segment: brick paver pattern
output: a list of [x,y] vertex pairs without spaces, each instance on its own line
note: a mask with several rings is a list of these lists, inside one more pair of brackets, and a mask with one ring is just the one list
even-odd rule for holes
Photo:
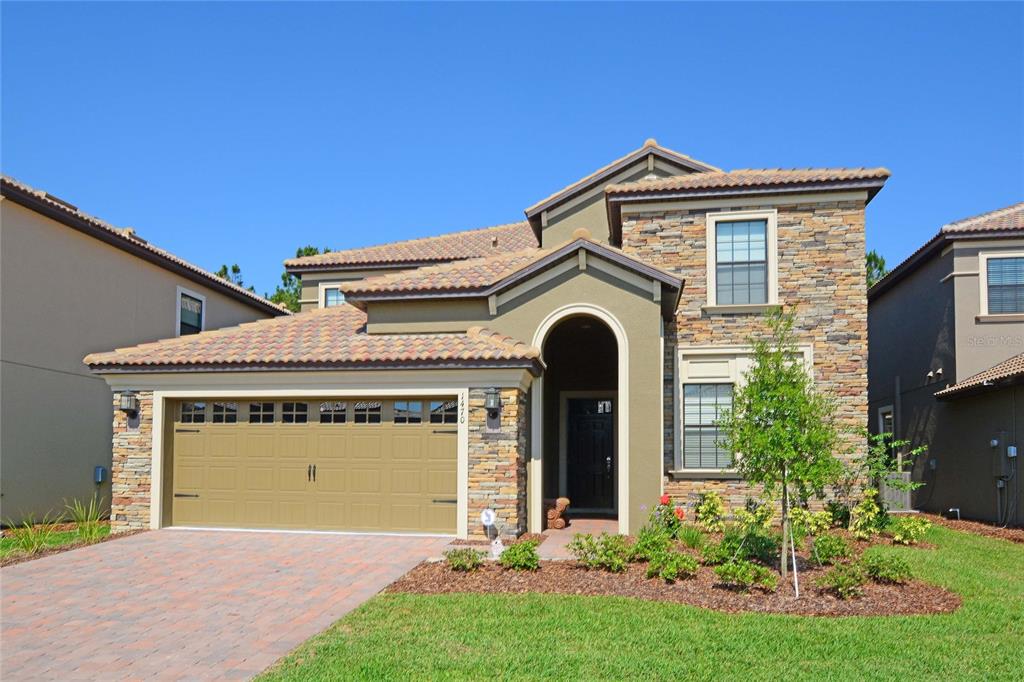
[[418,537],[162,530],[148,532],[30,561],[0,569],[0,676],[3,680],[232,679],[250,678],[369,598],[426,557],[439,556],[449,539]]

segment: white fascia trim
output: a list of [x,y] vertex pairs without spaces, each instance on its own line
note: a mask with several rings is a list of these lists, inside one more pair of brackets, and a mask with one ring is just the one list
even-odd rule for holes
[[201,301],[202,307],[200,318],[200,328],[202,332],[206,330],[205,326],[207,315],[207,301],[206,296],[182,286],[178,285],[176,289],[175,304],[176,302],[175,317],[174,337],[180,337],[181,307],[181,298],[183,294]]
[[[469,389],[465,387],[453,390],[450,386],[436,385],[437,386],[398,389],[394,388],[371,388],[353,389],[349,388],[321,389],[281,388],[260,391],[259,397],[302,397],[333,396],[344,397],[366,395],[375,397],[456,395],[459,402],[459,422],[457,426],[457,537],[464,539],[468,537],[468,401]],[[163,482],[162,478],[163,454],[163,426],[167,401],[182,398],[253,397],[252,389],[228,390],[214,388],[201,390],[194,389],[164,390],[153,391],[153,410],[150,521],[150,528],[157,529],[161,527],[162,519]]]
[[[997,251],[987,252],[983,251],[978,253],[979,271],[979,293],[980,297],[979,306],[979,316],[986,316],[990,315],[988,308],[988,261],[992,259],[1007,258],[1017,258],[1024,257],[1024,251]],[[1019,315],[1019,313],[996,313],[995,316],[1002,314],[1011,315]]]
[[716,226],[718,222],[757,220],[766,220],[767,293],[769,305],[778,304],[778,210],[773,208],[761,210],[717,212],[708,212],[705,219],[706,229],[706,262],[707,306],[717,306],[716,267]]
[[[629,526],[629,357],[628,337],[622,324],[606,309],[590,303],[574,303],[564,305],[551,312],[539,325],[532,342],[534,347],[542,349],[547,336],[551,329],[563,319],[576,315],[588,315],[601,320],[611,329],[617,340],[618,362],[617,390],[619,406],[617,427],[617,440],[619,467],[617,498],[619,530],[620,534],[628,534]],[[532,402],[534,425],[531,434],[531,466],[529,472],[532,500],[528,515],[530,523],[530,532],[541,532],[543,439],[542,435],[543,393],[542,378],[535,382]]]

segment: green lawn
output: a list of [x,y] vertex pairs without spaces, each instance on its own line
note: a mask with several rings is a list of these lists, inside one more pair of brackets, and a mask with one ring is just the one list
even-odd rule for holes
[[936,527],[926,537],[939,549],[887,548],[908,558],[921,578],[959,592],[965,602],[958,612],[939,616],[828,618],[718,613],[692,607],[619,598],[534,595],[518,596],[447,595],[441,596],[388,595],[375,598],[293,652],[260,680],[558,678],[564,680],[631,679],[899,679],[903,680],[1024,679],[1024,546]]
[[[80,541],[79,536],[75,530],[69,530],[52,533],[48,535],[44,543],[44,548],[52,548],[61,547],[74,544]],[[8,535],[9,531],[5,531],[4,537],[0,538],[0,559],[3,559],[24,553],[19,547],[15,539]],[[101,538],[109,535],[110,529],[109,525],[105,524],[100,529]]]

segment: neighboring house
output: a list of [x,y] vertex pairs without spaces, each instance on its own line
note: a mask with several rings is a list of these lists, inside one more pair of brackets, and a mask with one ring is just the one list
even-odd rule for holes
[[114,521],[118,530],[166,525],[419,532],[481,536],[481,510],[493,509],[503,535],[542,530],[545,499],[567,494],[575,514],[615,518],[622,532],[637,531],[664,490],[690,502],[699,490],[721,490],[731,505],[741,505],[752,491],[735,475],[731,454],[716,447],[715,420],[750,361],[749,335],[764,328],[765,314],[781,306],[797,308],[800,350],[819,386],[836,393],[843,424],[862,427],[867,419],[867,323],[864,209],[889,176],[885,169],[760,170],[723,171],[648,141],[645,145],[526,209],[526,222],[291,260],[286,267],[303,278],[305,313],[228,330],[91,355],[85,360],[120,395],[139,402],[139,427],[116,429]]
[[[65,201],[2,176],[0,207],[0,382],[2,386],[0,428],[0,516],[4,523],[64,511],[64,500],[87,500],[97,493],[111,502],[110,476],[112,423],[111,392],[107,384],[81,363],[85,353],[213,329],[283,314],[281,309],[253,293],[225,281],[148,243],[130,228],[118,228],[86,214]],[[104,467],[103,484],[94,483],[96,466]]]
[[1024,524],[1024,497],[1015,450],[1024,443],[1024,209],[1023,203],[944,225],[935,236],[869,290],[869,394],[872,432],[893,432],[897,438],[928,447],[928,452],[914,463],[913,478],[925,484],[912,496],[915,508],[944,513],[956,508],[963,517]]

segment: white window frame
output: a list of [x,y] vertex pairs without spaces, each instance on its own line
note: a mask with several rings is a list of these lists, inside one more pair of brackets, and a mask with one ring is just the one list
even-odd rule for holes
[[991,251],[978,253],[979,263],[979,281],[980,301],[979,314],[982,316],[997,317],[995,318],[1019,316],[1024,313],[990,313],[988,309],[988,280],[987,276],[988,266],[988,261],[992,259],[1009,258],[1020,258],[1024,257],[1024,251]]
[[[778,211],[774,209],[722,212],[710,212],[706,214],[706,267],[707,289],[707,306],[727,310],[755,309],[760,307],[778,305],[778,256],[777,233]],[[751,221],[749,220],[766,220],[767,303],[749,304],[719,305],[717,299],[716,267],[717,263],[716,228],[719,222]]]
[[202,305],[202,312],[200,318],[200,332],[205,331],[206,327],[207,311],[207,300],[205,296],[199,293],[179,285],[176,288],[176,293],[175,300],[176,304],[175,315],[175,322],[174,337],[180,337],[181,305],[181,298],[183,294],[201,301]]
[[[326,308],[326,291],[329,289],[340,289],[340,286],[345,282],[337,281],[332,282],[318,282],[318,308]],[[343,296],[345,292],[341,292]]]
[[880,434],[885,433],[884,426],[885,418],[884,420],[885,415],[891,415],[893,420],[893,434],[895,438],[895,418],[894,405],[889,404],[879,407],[877,410],[877,433]]
[[[673,472],[700,473],[735,473],[737,468],[684,468],[683,462],[684,394],[683,387],[687,385],[706,384],[732,384],[734,396],[743,383],[743,376],[752,365],[754,349],[750,346],[691,346],[679,348],[676,358],[676,371],[674,385],[674,435]],[[813,346],[809,344],[798,344],[797,349],[810,376],[814,378]],[[742,456],[735,452],[733,458],[734,463]]]

